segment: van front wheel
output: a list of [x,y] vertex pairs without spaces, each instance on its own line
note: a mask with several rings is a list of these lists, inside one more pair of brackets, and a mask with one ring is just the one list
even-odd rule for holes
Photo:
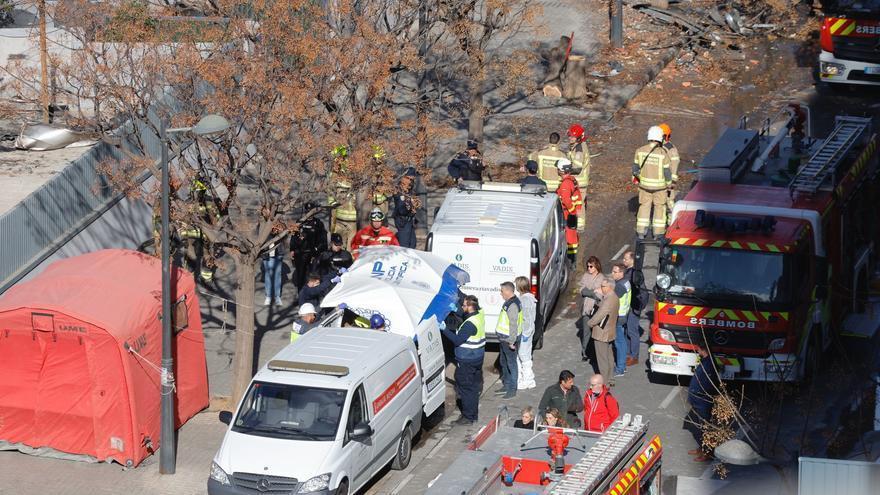
[[409,425],[408,425],[401,434],[396,454],[392,462],[391,468],[395,470],[401,470],[406,469],[409,464],[411,459],[412,435]]
[[338,486],[336,490],[336,495],[349,495],[348,481],[347,480],[343,480]]

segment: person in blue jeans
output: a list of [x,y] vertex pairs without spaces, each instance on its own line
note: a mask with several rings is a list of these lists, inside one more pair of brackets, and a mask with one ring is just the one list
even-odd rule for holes
[[625,278],[626,266],[622,263],[614,263],[611,274],[615,284],[615,294],[620,300],[614,345],[615,349],[615,365],[614,376],[617,377],[623,376],[626,370],[629,345],[625,328],[627,317],[631,309],[632,290],[629,281]]
[[283,261],[286,255],[285,249],[287,243],[282,239],[270,245],[264,254],[262,264],[264,275],[264,280],[265,298],[264,305],[269,305],[274,301],[275,305],[281,306],[282,279]]

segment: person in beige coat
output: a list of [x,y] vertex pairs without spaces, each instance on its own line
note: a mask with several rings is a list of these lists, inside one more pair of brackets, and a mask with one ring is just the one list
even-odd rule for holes
[[596,312],[587,322],[590,329],[596,353],[599,372],[604,376],[611,376],[614,366],[612,344],[616,336],[615,332],[619,307],[619,299],[614,293],[614,281],[606,277],[601,283],[600,287],[603,297]]
[[601,282],[605,277],[602,273],[602,268],[601,263],[596,256],[591,256],[587,259],[585,272],[580,281],[579,286],[580,294],[582,298],[582,330],[580,334],[581,340],[581,354],[583,362],[588,360],[587,351],[590,340],[590,328],[587,322],[594,309],[599,303],[602,297],[601,288]]

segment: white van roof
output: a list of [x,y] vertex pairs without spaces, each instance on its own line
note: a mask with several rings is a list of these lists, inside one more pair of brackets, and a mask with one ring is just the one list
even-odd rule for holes
[[555,209],[558,199],[557,194],[551,193],[520,192],[518,184],[494,183],[485,183],[482,188],[455,188],[448,191],[445,199],[434,221],[431,231],[443,235],[499,237],[518,239],[529,239],[537,237],[544,225],[544,219]]
[[[260,381],[332,388],[347,389],[402,351],[411,340],[402,336],[380,331],[358,328],[323,328],[319,327],[311,330],[294,343],[287,346],[272,358],[256,375],[253,379]],[[305,371],[311,363],[315,368],[314,372]],[[297,371],[280,370],[282,368],[296,368]],[[339,371],[343,369],[348,369],[347,374]],[[331,373],[325,372],[329,368],[333,368]]]

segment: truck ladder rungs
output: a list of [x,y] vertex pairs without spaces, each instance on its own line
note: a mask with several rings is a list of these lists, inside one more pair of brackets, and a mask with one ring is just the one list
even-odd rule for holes
[[853,146],[864,135],[870,124],[870,119],[854,117],[837,117],[835,128],[818,150],[800,170],[790,184],[790,191],[795,192],[813,194],[817,192],[829,175],[834,173],[836,169]]
[[549,492],[550,495],[582,495],[596,489],[598,484],[604,481],[624,455],[629,451],[632,446],[642,438],[647,430],[647,424],[642,423],[641,416],[637,416],[631,422],[631,416],[626,414],[605,431],[600,439],[587,453],[582,459],[569,470],[560,481],[554,484]]

